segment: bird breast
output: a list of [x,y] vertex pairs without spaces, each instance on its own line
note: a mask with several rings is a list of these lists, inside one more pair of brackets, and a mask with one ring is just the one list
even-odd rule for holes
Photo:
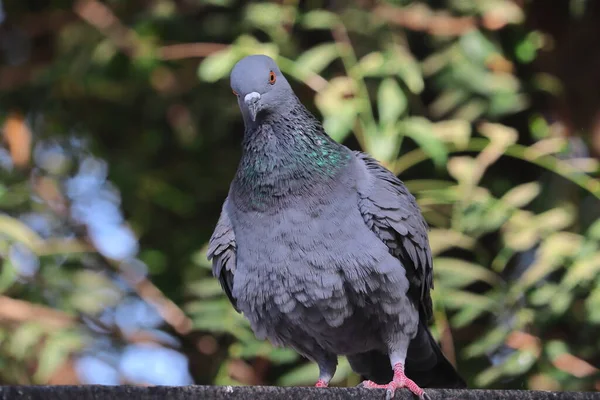
[[[335,202],[324,200],[318,203],[300,204],[267,214],[256,212],[233,212],[232,220],[236,237],[237,249],[237,263],[234,277],[233,294],[240,309],[250,321],[257,335],[261,336],[260,331],[273,327],[268,324],[285,319],[290,324],[313,326],[313,331],[320,326],[328,329],[341,327],[360,311],[369,313],[367,305],[380,302],[372,311],[392,315],[401,311],[403,299],[408,287],[404,271],[399,261],[391,256],[387,248],[365,224],[357,206],[356,190],[335,197],[340,200]],[[365,314],[363,320],[357,323],[364,323],[369,316]],[[273,336],[264,331],[263,336]]]

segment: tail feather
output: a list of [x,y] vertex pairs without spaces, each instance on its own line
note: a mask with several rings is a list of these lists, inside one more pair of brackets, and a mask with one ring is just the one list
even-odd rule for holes
[[408,351],[405,369],[406,375],[412,379],[421,387],[440,388],[466,388],[466,383],[453,366],[444,355],[434,339],[425,323],[421,319],[417,334],[410,344]]

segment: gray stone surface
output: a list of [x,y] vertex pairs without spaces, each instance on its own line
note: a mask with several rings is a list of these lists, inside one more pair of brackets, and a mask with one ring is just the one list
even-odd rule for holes
[[[2,386],[0,390],[0,399],[5,400],[163,400],[220,400],[224,399],[247,400],[294,400],[317,399],[340,400],[381,400],[385,398],[385,391],[354,388],[332,388],[322,389],[303,387],[284,388],[278,387],[233,387],[203,386],[175,387],[143,387],[121,386]],[[486,399],[498,399],[547,400],[551,399],[578,400],[589,399],[600,400],[600,393],[524,391],[462,390],[441,390],[427,389],[432,400],[441,399],[471,400]],[[414,396],[406,390],[397,390],[395,400],[416,400]]]

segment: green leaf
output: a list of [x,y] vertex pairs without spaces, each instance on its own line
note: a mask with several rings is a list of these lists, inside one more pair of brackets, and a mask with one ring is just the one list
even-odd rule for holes
[[361,101],[352,97],[357,91],[354,81],[347,77],[336,77],[330,81],[326,88],[317,94],[315,98],[315,103],[324,117],[323,125],[327,133],[336,141],[342,141],[350,132],[354,125]]
[[561,232],[559,231],[551,235],[544,240],[536,252],[536,257],[534,261],[518,280],[517,284],[511,288],[511,292],[516,296],[523,290],[537,283],[546,276],[563,266],[564,258],[572,256],[578,252],[581,247],[582,240],[581,236],[567,232]]
[[454,43],[427,56],[421,63],[422,72],[425,77],[431,77],[444,71],[457,57],[454,56],[460,52],[458,44]]
[[34,321],[35,322],[27,322],[20,325],[13,333],[10,338],[9,354],[10,354],[18,359],[23,359],[32,351],[34,351],[34,346],[38,344],[41,340],[46,331],[42,325]]
[[523,22],[525,18],[525,13],[523,8],[519,4],[509,1],[491,1],[489,2],[482,2],[481,7],[483,12],[491,17],[510,24],[518,24]]
[[272,348],[268,355],[269,360],[276,365],[281,364],[285,364],[290,363],[295,361],[299,358],[299,354],[293,350],[288,348]]
[[350,78],[345,76],[341,76],[332,79],[324,90],[320,91],[315,98],[315,102],[321,113],[327,116],[332,116],[338,113],[342,107],[346,107],[351,106],[356,107],[356,100],[352,100],[357,92],[356,83]]
[[36,232],[31,229],[26,225],[17,219],[16,219],[5,214],[0,213],[0,233],[9,237],[10,239],[18,241],[24,244],[35,252],[36,248],[42,244],[42,240]]
[[553,315],[558,316],[563,315],[567,310],[573,301],[573,294],[568,291],[562,291],[562,290],[555,293],[555,294],[551,300],[550,305],[550,309]]
[[588,321],[595,324],[600,324],[600,285],[597,285],[591,292],[588,297],[585,301],[585,306],[586,310],[587,320]]
[[533,290],[529,297],[530,305],[537,306],[546,306],[552,299],[559,289],[558,285],[548,282],[543,285]]
[[257,340],[253,340],[243,343],[233,343],[229,348],[229,354],[234,358],[246,359],[253,358],[257,357],[259,355],[264,356],[268,354],[273,348],[268,342]]
[[470,231],[479,236],[485,233],[495,231],[501,228],[501,227],[510,217],[511,213],[506,204],[498,201],[490,196],[489,198],[482,201],[481,206],[482,207],[481,218],[479,221],[473,221],[473,225],[470,227]]
[[460,309],[465,306],[469,305],[490,311],[497,307],[496,301],[488,296],[471,293],[466,291],[454,290],[446,290],[444,294],[443,301],[445,306],[450,309]]
[[477,176],[478,167],[477,163],[475,159],[469,156],[458,156],[456,157],[452,157],[448,162],[448,171],[451,177],[457,180],[458,183],[469,186],[473,185],[474,182]]
[[219,299],[196,301],[193,301],[186,304],[186,312],[192,314],[212,314],[219,315],[217,314],[225,315],[232,309],[230,303],[224,298],[219,298]]
[[482,281],[494,286],[501,283],[502,281],[497,275],[484,267],[480,265],[456,258],[438,257],[435,260],[435,272],[442,275],[440,279],[443,285],[444,280],[444,276],[455,278],[463,282],[463,287],[475,281]]
[[353,72],[362,77],[371,76],[382,76],[389,75],[390,71],[386,69],[386,59],[382,53],[377,51],[378,52],[372,52],[362,57],[359,61],[354,68]]
[[281,27],[282,24],[285,20],[287,14],[286,7],[276,3],[269,3],[266,2],[262,3],[251,3],[247,6],[245,19],[253,25],[259,27],[269,29]]
[[517,376],[522,374],[528,371],[534,364],[537,360],[538,356],[532,351],[524,350],[522,351],[518,351],[509,356],[507,360],[503,365],[503,369],[504,375],[513,376]]
[[533,247],[539,240],[539,234],[535,220],[535,215],[528,211],[517,209],[511,216],[505,225],[502,232],[504,242],[509,249],[516,251],[524,251]]
[[429,156],[437,167],[445,166],[448,160],[448,150],[442,140],[441,140],[434,134],[431,122],[424,118],[420,117],[413,117],[405,120],[400,123],[400,127],[401,131],[405,136],[409,137],[418,144],[421,149]]
[[430,104],[429,108],[431,116],[437,119],[445,116],[453,110],[465,103],[469,98],[470,94],[465,90],[461,88],[456,89],[454,88],[448,88],[450,89],[443,90],[435,100]]
[[430,241],[431,251],[434,256],[452,248],[456,248],[468,250],[472,250],[476,245],[476,241],[470,237],[454,230],[446,229],[431,229],[428,236]]
[[263,54],[269,56],[277,61],[278,61],[279,51],[277,44],[269,42],[264,42],[258,41],[255,37],[248,35],[241,35],[235,42],[232,46],[233,50],[239,53],[239,58],[242,58],[244,56],[256,54]]
[[468,60],[473,63],[481,65],[485,65],[486,61],[493,55],[499,53],[496,47],[480,30],[474,29],[465,34],[460,37],[458,42]]
[[4,293],[7,290],[12,287],[12,286],[16,281],[18,277],[16,270],[12,264],[8,259],[5,259],[2,265],[2,269],[0,272],[0,293]]
[[500,378],[503,374],[502,365],[495,365],[488,368],[481,372],[475,377],[475,381],[478,387],[485,387],[489,385]]
[[334,13],[328,11],[322,10],[313,10],[303,15],[302,22],[302,26],[307,29],[330,29],[334,27],[339,21],[339,17]]
[[[6,191],[0,199],[0,210],[5,210],[12,209],[16,207],[21,206],[27,202],[30,198],[31,192],[31,188],[29,182],[25,181],[25,182],[14,184],[10,186],[9,190]],[[0,228],[0,233],[2,230]]]
[[500,117],[509,114],[514,114],[527,108],[530,102],[528,97],[524,95],[511,93],[496,93],[491,96],[488,111],[488,115],[491,117]]
[[114,281],[104,274],[89,270],[79,270],[73,276],[73,281],[74,289],[69,297],[71,304],[78,310],[86,313],[93,314],[97,313],[106,308],[118,304],[122,299],[123,293],[116,287]]
[[222,7],[227,7],[231,6],[234,0],[202,0],[202,5],[212,5]]
[[268,359],[275,364],[283,364],[292,362],[297,360],[300,356],[294,350],[287,348],[277,348],[272,346],[269,342],[261,340],[256,339],[248,341],[235,343],[230,346],[229,351],[230,356],[234,358],[248,359],[260,356]]
[[576,260],[568,270],[561,283],[561,286],[566,290],[570,290],[574,288],[579,284],[587,286],[600,272],[600,253],[598,252],[588,257]]
[[479,132],[490,140],[490,146],[494,146],[498,148],[499,151],[504,151],[507,147],[516,143],[519,136],[517,130],[502,124],[485,122],[478,125]]
[[205,300],[192,302],[186,305],[186,311],[192,315],[194,329],[218,333],[228,333],[239,340],[245,342],[256,340],[254,335],[250,329],[248,321],[242,315],[237,313],[226,299],[222,299],[209,301]]
[[425,179],[416,179],[404,181],[405,185],[411,193],[417,193],[430,190],[434,191],[448,189],[455,186],[455,182],[447,180]]
[[545,346],[545,351],[548,355],[550,359],[554,361],[561,356],[565,354],[570,354],[569,349],[565,342],[558,340],[549,340]]
[[447,120],[439,122],[433,124],[433,133],[441,140],[447,143],[451,143],[459,149],[463,149],[468,146],[471,135],[471,125],[468,121],[462,120]]
[[472,358],[481,356],[496,349],[504,343],[509,332],[506,328],[498,327],[478,337],[478,338],[465,348],[463,352],[465,357]]
[[531,183],[522,184],[515,187],[508,191],[500,200],[504,203],[508,204],[516,208],[521,208],[525,206],[535,199],[539,194],[541,190],[540,184],[537,182],[529,182]]
[[389,125],[395,123],[406,110],[407,106],[407,99],[395,79],[391,78],[385,78],[379,86],[377,102],[379,114],[379,119],[382,125]]
[[58,332],[51,335],[45,342],[39,354],[37,369],[34,375],[34,380],[39,383],[47,383],[49,379],[58,367],[62,365],[68,359],[69,355],[83,346],[83,342],[81,336],[73,333]]
[[417,94],[421,93],[424,88],[424,83],[420,68],[411,53],[401,46],[396,46],[384,52],[373,52],[363,56],[355,66],[351,69],[351,74],[361,77],[391,77],[395,75],[403,81],[411,92]]
[[382,134],[380,131],[375,133],[365,134],[367,144],[366,149],[372,156],[381,162],[388,163],[396,157],[398,152],[399,138],[397,134]]
[[323,122],[323,126],[328,135],[334,140],[342,143],[352,130],[357,116],[357,110],[353,105],[349,103],[340,108],[338,112],[326,117]]
[[317,379],[319,375],[319,369],[316,363],[312,363],[303,364],[280,377],[277,382],[277,386],[300,386],[309,384],[314,383]]
[[196,265],[204,269],[208,270],[212,270],[212,262],[207,259],[208,242],[201,249],[193,253],[191,257],[191,261]]
[[339,359],[337,368],[333,378],[332,377],[331,383],[335,384],[339,384],[350,376],[350,375],[354,373],[346,357],[340,357]]
[[600,241],[600,219],[591,224],[592,225],[588,228],[587,235],[591,238]]
[[467,305],[463,308],[451,318],[451,322],[452,326],[456,328],[460,328],[464,327],[473,322],[477,318],[487,311],[484,309]]
[[422,74],[421,68],[412,55],[405,47],[395,46],[393,50],[394,56],[391,62],[396,65],[398,69],[398,75],[404,82],[411,92],[415,94],[419,94],[424,90],[425,86]]
[[471,122],[481,117],[485,113],[487,106],[485,101],[477,98],[473,98],[460,106],[456,111],[451,114],[454,119],[462,119]]
[[302,70],[309,70],[316,73],[319,73],[338,57],[339,57],[338,46],[336,43],[325,43],[311,48],[298,57],[295,63],[296,67]]
[[208,298],[222,295],[223,293],[221,286],[217,279],[208,278],[204,278],[193,282],[187,285],[188,292],[193,295],[200,298]]
[[229,75],[231,70],[235,64],[242,56],[232,47],[228,47],[205,58],[198,67],[198,75],[201,80],[208,82],[215,82]]
[[423,206],[451,205],[455,203],[460,199],[457,186],[455,182],[448,182],[450,183],[446,188],[442,188],[430,190],[421,190],[421,193],[419,193],[418,203]]

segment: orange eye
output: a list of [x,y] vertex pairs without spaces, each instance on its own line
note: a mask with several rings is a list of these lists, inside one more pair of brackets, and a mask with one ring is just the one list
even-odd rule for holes
[[269,82],[272,86],[276,81],[276,75],[272,70],[269,75]]
[[232,93],[236,96],[238,96],[238,93],[234,90],[232,88]]

